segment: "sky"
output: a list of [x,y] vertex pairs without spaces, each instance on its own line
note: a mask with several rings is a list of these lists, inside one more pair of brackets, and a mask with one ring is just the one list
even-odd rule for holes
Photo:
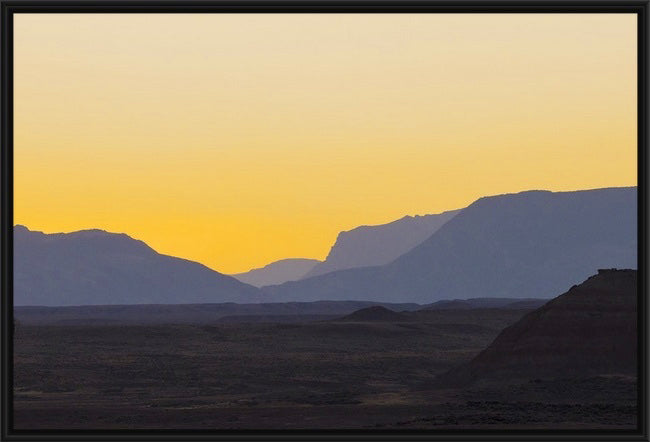
[[16,14],[14,32],[14,223],[50,233],[95,228],[129,234],[163,253],[197,261],[223,273],[237,273],[290,257],[324,259],[339,232],[361,225],[381,224],[409,215],[437,213],[466,206],[482,196],[536,189],[569,190],[636,185],[636,14]]

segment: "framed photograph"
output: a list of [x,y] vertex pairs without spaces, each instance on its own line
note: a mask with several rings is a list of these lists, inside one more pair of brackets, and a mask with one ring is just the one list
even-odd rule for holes
[[648,1],[491,2],[381,1],[63,1],[1,0],[2,54],[1,240],[2,272],[2,438],[7,441],[94,440],[530,440],[648,441],[647,371],[647,193]]

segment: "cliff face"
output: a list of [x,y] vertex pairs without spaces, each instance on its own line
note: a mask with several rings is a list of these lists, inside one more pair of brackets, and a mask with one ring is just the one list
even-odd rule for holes
[[466,365],[451,370],[438,378],[439,385],[461,386],[484,380],[532,379],[548,377],[561,377],[618,374],[635,375],[637,367],[637,270],[603,270],[567,292],[525,316],[518,322],[502,331],[492,344]]
[[418,216],[406,216],[391,223],[374,226],[360,226],[349,231],[340,232],[325,261],[318,264],[306,274],[304,278],[316,276],[339,270],[371,266],[385,265],[412,249],[432,235],[441,227],[459,213],[461,210],[453,210],[437,214]]

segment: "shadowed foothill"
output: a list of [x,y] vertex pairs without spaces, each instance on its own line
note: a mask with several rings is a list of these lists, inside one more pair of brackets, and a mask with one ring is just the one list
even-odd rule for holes
[[381,306],[372,306],[354,312],[339,319],[339,321],[349,321],[353,322],[357,321],[361,322],[370,321],[400,322],[413,320],[412,318],[404,314],[398,313]]
[[637,272],[633,270],[603,270],[527,315],[502,331],[492,344],[467,364],[455,368],[439,377],[440,385],[452,385],[461,386],[483,381],[499,382],[536,378],[607,375],[637,376]]

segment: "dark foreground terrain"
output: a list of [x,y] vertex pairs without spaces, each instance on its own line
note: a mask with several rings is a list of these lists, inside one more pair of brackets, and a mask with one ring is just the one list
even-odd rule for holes
[[490,344],[501,331],[532,310],[494,309],[452,309],[388,314],[371,310],[339,319],[284,323],[237,322],[206,325],[18,325],[15,337],[15,429],[213,429],[452,428],[528,428],[633,429],[636,424],[636,378],[627,374],[576,378],[531,379],[512,384],[484,384],[450,388],[435,384],[436,376],[467,363]]

